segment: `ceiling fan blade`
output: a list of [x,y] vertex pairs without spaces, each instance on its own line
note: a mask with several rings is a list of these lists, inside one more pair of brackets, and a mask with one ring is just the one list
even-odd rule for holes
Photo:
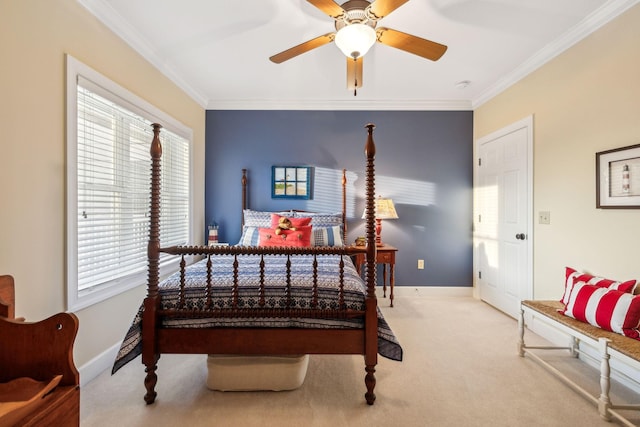
[[333,0],[306,0],[310,3],[332,18],[337,19],[345,14],[345,12],[343,8]]
[[307,41],[270,57],[269,59],[273,62],[278,64],[302,54],[311,50],[329,43],[333,41],[335,37],[335,33],[328,33],[326,34]]
[[369,7],[369,11],[378,19],[382,19],[382,18],[409,1],[410,0],[374,0]]
[[422,57],[436,62],[447,50],[447,46],[428,40],[385,27],[381,27],[376,30],[377,36],[377,40],[381,43]]
[[350,90],[354,90],[354,97],[357,89],[363,87],[363,57],[360,57],[356,59],[351,58],[347,58],[347,88]]

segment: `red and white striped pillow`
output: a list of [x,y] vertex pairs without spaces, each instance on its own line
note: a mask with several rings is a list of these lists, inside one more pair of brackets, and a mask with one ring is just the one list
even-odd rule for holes
[[585,273],[581,273],[570,267],[566,267],[565,278],[565,291],[561,301],[565,306],[567,303],[573,287],[576,283],[581,282],[610,290],[617,290],[628,293],[634,293],[637,283],[636,279],[622,282],[595,276]]
[[618,333],[622,335],[640,340],[640,295],[635,295],[617,290],[608,290],[607,288],[591,285],[584,282],[576,282],[573,287],[564,311],[564,314],[602,329]]

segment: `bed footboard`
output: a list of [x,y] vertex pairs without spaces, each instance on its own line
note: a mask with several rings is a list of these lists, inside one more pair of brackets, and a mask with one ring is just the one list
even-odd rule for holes
[[[316,318],[331,318],[340,319],[361,317],[365,314],[364,310],[356,310],[348,307],[345,294],[345,267],[349,256],[355,254],[353,249],[345,247],[320,247],[298,248],[250,247],[231,246],[225,247],[186,246],[180,247],[161,248],[160,252],[181,256],[176,306],[169,309],[157,308],[157,314],[165,318],[176,317],[247,318],[295,317]],[[338,258],[338,280],[335,287],[337,291],[337,307],[322,306],[319,268],[322,264],[323,257],[334,256]],[[197,292],[204,295],[205,302],[201,305],[188,304],[188,293],[195,291],[187,285],[186,256],[204,256],[206,261],[204,274],[206,281]],[[214,305],[214,278],[217,266],[212,262],[217,255],[226,255],[231,270],[228,274],[233,278],[229,292],[229,305],[224,307]],[[267,267],[271,256],[280,256],[284,277],[281,287],[285,296],[277,307],[268,304],[269,294]],[[303,271],[312,283],[311,292],[302,303],[292,293],[296,281],[293,276],[293,264],[304,256],[309,268]],[[259,282],[250,288],[257,300],[253,306],[242,305],[241,294],[247,287],[241,286],[246,275],[242,270],[243,262],[247,259],[254,260],[256,270],[250,273],[249,277],[259,277]]]

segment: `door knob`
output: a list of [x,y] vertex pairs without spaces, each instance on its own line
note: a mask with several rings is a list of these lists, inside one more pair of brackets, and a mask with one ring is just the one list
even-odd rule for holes
[[524,233],[520,233],[515,235],[516,239],[521,240],[525,240],[525,236],[526,237]]

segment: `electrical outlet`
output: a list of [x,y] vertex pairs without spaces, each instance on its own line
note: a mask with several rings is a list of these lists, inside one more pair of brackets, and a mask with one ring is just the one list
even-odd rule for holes
[[550,212],[548,211],[540,211],[539,214],[539,223],[549,225],[550,223]]
[[420,269],[424,269],[424,260],[422,259],[418,259],[418,267],[416,268]]

